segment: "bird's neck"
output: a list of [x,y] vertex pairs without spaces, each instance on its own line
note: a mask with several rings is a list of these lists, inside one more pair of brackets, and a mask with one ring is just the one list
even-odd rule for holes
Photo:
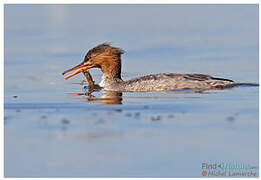
[[120,56],[115,56],[108,57],[107,61],[103,61],[106,62],[102,64],[101,69],[103,73],[102,80],[100,84],[98,84],[102,87],[104,87],[110,85],[114,85],[112,84],[122,82],[121,75],[121,60]]

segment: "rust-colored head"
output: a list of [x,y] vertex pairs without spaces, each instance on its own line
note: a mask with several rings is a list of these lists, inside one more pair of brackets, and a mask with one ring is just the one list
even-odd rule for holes
[[76,70],[75,72],[70,75],[65,77],[65,79],[67,79],[85,70],[92,68],[101,68],[102,72],[112,74],[113,76],[120,77],[121,63],[121,55],[125,52],[121,49],[116,47],[112,47],[109,43],[104,43],[99,45],[88,51],[83,62],[76,66],[70,69],[65,71],[62,73],[63,75],[71,71]]

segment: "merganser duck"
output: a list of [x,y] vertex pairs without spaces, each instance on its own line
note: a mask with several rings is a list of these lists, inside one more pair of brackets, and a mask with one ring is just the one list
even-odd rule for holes
[[122,80],[121,75],[121,55],[125,52],[120,48],[114,47],[107,43],[104,43],[99,45],[88,51],[83,62],[76,66],[62,73],[63,75],[71,71],[78,70],[64,78],[67,79],[88,69],[93,68],[100,68],[103,74],[101,83],[99,84],[104,90],[115,91],[120,91],[124,92],[131,91],[147,92],[152,91],[163,91],[181,89],[199,89],[203,90],[212,89],[222,89],[226,88],[233,87],[234,84],[239,84],[229,79],[218,78],[207,75],[201,74],[188,74],[166,73],[154,74],[132,79],[127,81]]

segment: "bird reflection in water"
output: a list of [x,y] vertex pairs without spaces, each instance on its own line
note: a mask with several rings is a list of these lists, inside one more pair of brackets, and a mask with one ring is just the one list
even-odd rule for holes
[[104,95],[100,97],[94,97],[96,96],[92,95],[92,92],[89,91],[85,93],[70,93],[69,95],[73,96],[73,98],[80,99],[82,99],[87,102],[95,101],[102,102],[106,104],[122,104],[122,92],[108,91],[104,91]]
[[83,73],[86,79],[87,80],[82,81],[81,85],[82,84],[85,82],[88,82],[89,86],[84,86],[84,90],[87,92],[81,93],[70,93],[69,95],[73,96],[75,98],[79,99],[83,99],[87,102],[96,101],[104,102],[106,104],[122,104],[122,92],[112,91],[103,91],[104,95],[101,97],[95,97],[92,92],[96,92],[101,90],[101,87],[95,83],[91,75],[88,70],[84,70]]

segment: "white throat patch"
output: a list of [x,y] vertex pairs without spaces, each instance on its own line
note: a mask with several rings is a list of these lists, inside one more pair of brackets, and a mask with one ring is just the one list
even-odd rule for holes
[[106,85],[105,86],[106,82],[105,84],[106,78],[106,77],[103,73],[102,78],[102,79],[100,83],[99,84],[100,87],[105,87]]

